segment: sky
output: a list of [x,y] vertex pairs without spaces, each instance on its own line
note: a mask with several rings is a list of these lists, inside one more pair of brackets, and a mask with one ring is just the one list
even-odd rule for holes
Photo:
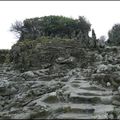
[[16,43],[18,39],[19,38],[16,38],[15,34],[11,32],[10,31],[11,24],[13,24],[16,20],[21,21],[22,21],[27,18],[39,17],[51,15],[62,15],[68,17],[77,18],[80,16],[85,16],[89,21],[92,24],[91,29],[92,27],[95,31],[97,38],[98,38],[103,35],[104,35],[107,37],[108,32],[112,27],[115,24],[120,23],[120,13],[119,15],[120,9],[120,1],[0,1],[0,49],[10,49],[12,45]]

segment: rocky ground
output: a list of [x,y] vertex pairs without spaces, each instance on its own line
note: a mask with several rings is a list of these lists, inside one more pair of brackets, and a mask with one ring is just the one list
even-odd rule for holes
[[54,68],[54,72],[51,72],[51,68],[47,67],[47,68],[28,71],[22,73],[18,71],[11,69],[11,66],[3,64],[0,65],[0,119],[32,119],[39,118],[44,119],[42,118],[49,119],[68,119],[66,118],[73,119],[71,118],[78,119],[103,119],[116,118],[120,119],[120,78],[120,66],[119,48],[107,48],[101,53],[96,52],[98,51],[94,51],[95,59],[94,63],[87,66],[83,68],[77,66],[73,68],[68,68],[67,70],[59,69],[59,73],[57,68],[59,68],[67,63],[71,64],[70,62],[74,61],[75,58],[72,56],[66,59],[60,57],[56,60],[56,64],[54,64],[52,68]]

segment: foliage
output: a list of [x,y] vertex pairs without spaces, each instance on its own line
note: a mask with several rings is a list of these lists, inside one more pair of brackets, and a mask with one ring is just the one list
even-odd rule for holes
[[17,21],[16,23],[12,25],[11,30],[11,31],[16,32],[20,35],[20,36],[19,40],[23,40],[28,39],[34,40],[42,36],[46,36],[57,37],[55,36],[62,38],[72,38],[74,36],[78,36],[76,35],[80,32],[85,35],[88,35],[88,33],[90,30],[91,25],[85,18],[85,17],[80,16],[79,19],[74,19],[66,17],[61,16],[57,16],[49,15],[51,16],[46,16],[38,18],[39,17],[29,19],[25,19],[23,22],[23,23]]
[[19,38],[23,31],[23,27],[22,29],[23,25],[24,24],[20,21],[16,21],[15,23],[11,25],[10,31],[13,32],[15,32],[17,37],[18,38]]
[[80,28],[80,31],[84,34],[88,33],[88,31],[90,31],[91,27],[90,29],[91,25],[89,22],[89,20],[88,22],[84,16],[79,16],[79,23],[78,24]]
[[120,24],[115,24],[112,28],[108,33],[108,37],[109,37],[108,41],[109,45],[120,45]]
[[89,46],[88,44],[89,48],[95,48],[95,50],[97,46],[97,42],[98,42],[96,38],[96,35],[94,29],[92,29],[92,38],[89,39]]
[[96,39],[96,35],[94,29],[92,29],[92,37],[95,41]]

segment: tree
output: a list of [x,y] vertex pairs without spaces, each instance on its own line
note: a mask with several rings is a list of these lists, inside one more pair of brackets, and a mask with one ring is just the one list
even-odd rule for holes
[[88,34],[88,33],[91,29],[91,25],[89,21],[83,16],[79,16],[79,25],[82,33],[89,35]]
[[92,29],[92,34],[93,46],[94,47],[96,48],[97,46],[97,42],[96,35],[94,29]]
[[22,33],[23,29],[22,31],[23,27],[23,23],[20,21],[15,21],[15,23],[11,25],[10,31],[13,32],[17,33],[16,34],[16,38],[17,36],[19,38]]
[[112,28],[108,33],[108,34],[109,39],[108,37],[108,43],[111,45],[120,45],[120,24],[115,24]]
[[95,41],[96,39],[96,35],[94,29],[92,29],[92,37]]

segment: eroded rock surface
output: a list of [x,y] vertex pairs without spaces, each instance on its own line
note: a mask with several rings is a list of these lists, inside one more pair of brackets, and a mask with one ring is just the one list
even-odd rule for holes
[[[45,64],[40,63],[42,67],[35,69],[31,69],[22,73],[18,71],[13,69],[5,64],[0,65],[0,118],[3,119],[7,118],[12,119],[28,119],[43,118],[50,119],[48,118],[55,119],[61,119],[59,118],[65,119],[69,118],[70,119],[74,118],[75,119],[107,119],[111,117],[120,119],[120,59],[119,55],[120,51],[119,47],[107,47],[102,50],[98,52],[94,50],[95,51],[86,50],[85,53],[87,56],[82,55],[83,51],[79,56],[80,49],[76,49],[76,51],[69,52],[72,54],[67,54],[67,56],[61,54],[55,57],[55,58],[51,64],[50,61]],[[44,55],[44,51],[41,51],[43,55]]]
[[[115,107],[119,105],[120,105],[119,100],[119,94],[117,93],[113,93],[112,89],[103,86],[99,84],[94,84],[95,81],[91,81],[89,77],[87,77],[86,71],[90,73],[92,69],[84,69],[76,68],[72,69],[65,73],[61,75],[60,75],[56,73],[52,74],[48,74],[47,69],[43,69],[39,70],[29,71],[22,73],[15,72],[15,71],[11,73],[10,71],[6,72],[4,72],[4,67],[1,67],[0,86],[0,118],[5,119],[9,118],[10,119],[22,119],[45,118],[52,118],[57,119],[61,118],[63,119],[72,118],[77,119],[81,118],[86,119],[107,119],[108,115],[108,113],[114,111]],[[116,114],[119,114],[119,110],[117,110]]]

